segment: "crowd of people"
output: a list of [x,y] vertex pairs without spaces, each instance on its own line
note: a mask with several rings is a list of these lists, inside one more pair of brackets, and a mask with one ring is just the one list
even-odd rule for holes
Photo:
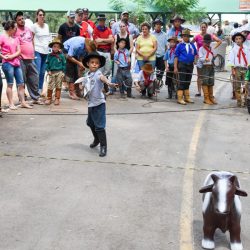
[[[214,79],[214,59],[216,55],[216,50],[221,44],[223,39],[233,47],[229,56],[229,62],[232,70],[233,82],[233,98],[237,99],[237,104],[240,108],[247,104],[250,108],[249,86],[245,88],[245,96],[242,96],[242,86],[250,77],[250,72],[247,72],[250,61],[250,52],[248,44],[250,31],[246,23],[240,33],[237,23],[232,28],[226,20],[224,27],[217,30],[211,23],[201,22],[200,27],[200,33],[193,36],[190,30],[183,27],[185,19],[176,14],[171,20],[167,32],[163,31],[164,23],[159,19],[155,19],[152,23],[144,22],[138,27],[129,21],[129,11],[121,12],[120,20],[117,21],[113,19],[108,22],[105,14],[99,14],[95,23],[89,19],[89,10],[85,8],[79,8],[75,11],[68,11],[66,22],[60,25],[57,36],[52,39],[49,26],[46,22],[46,12],[42,9],[37,10],[35,23],[32,24],[30,19],[25,20],[23,11],[19,11],[15,14],[14,19],[3,23],[4,33],[0,35],[0,57],[2,61],[2,69],[7,83],[6,94],[9,102],[8,109],[16,111],[17,107],[13,100],[13,85],[16,83],[20,107],[32,109],[34,104],[45,105],[60,105],[61,91],[63,86],[68,89],[69,97],[73,100],[78,100],[83,97],[93,97],[92,90],[99,97],[95,100],[90,101],[89,109],[103,104],[105,99],[119,88],[121,98],[133,98],[132,87],[140,92],[141,96],[151,98],[158,93],[164,82],[168,87],[168,99],[176,98],[178,104],[185,105],[195,102],[191,99],[189,89],[195,64],[197,68],[197,98],[203,92],[205,104],[212,105],[217,104],[213,93]],[[99,140],[96,131],[102,130],[105,126],[104,118],[96,117],[91,110],[91,116],[88,120],[95,139],[92,147],[104,139]],[[45,76],[47,70],[48,86],[44,89]],[[97,87],[93,86],[100,80],[104,87]],[[0,100],[2,94],[2,80],[0,76]],[[97,60],[92,66],[88,65],[93,58]],[[27,102],[26,89],[31,101]],[[138,73],[135,78],[131,72]],[[104,112],[103,108],[96,113]],[[211,42],[215,42],[215,46],[211,46]],[[100,121],[95,126],[96,119]],[[55,92],[55,100],[52,99]],[[102,90],[104,94],[98,93]],[[0,101],[0,112],[2,110]],[[77,80],[82,77],[82,81]]]

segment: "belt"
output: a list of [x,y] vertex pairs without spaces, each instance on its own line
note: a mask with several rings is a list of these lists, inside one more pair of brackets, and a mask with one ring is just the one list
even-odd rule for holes
[[247,67],[246,67],[237,66],[233,68],[237,69],[242,70],[247,70]]
[[213,65],[211,64],[203,64],[203,67],[213,67]]
[[109,49],[105,49],[99,48],[96,50],[102,52],[106,53],[110,53],[112,51]]
[[58,73],[64,71],[62,70],[51,70],[52,75],[53,74]]

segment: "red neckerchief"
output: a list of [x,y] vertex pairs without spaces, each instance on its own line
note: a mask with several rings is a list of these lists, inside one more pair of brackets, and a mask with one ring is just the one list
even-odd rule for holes
[[181,32],[181,28],[175,28],[175,37],[177,37],[179,32]]
[[210,47],[204,46],[203,47],[206,51],[207,52],[206,56],[206,60],[209,56],[210,53],[212,56],[214,55],[213,52],[212,52]]
[[127,63],[127,59],[125,51],[118,50],[118,60],[121,53],[122,54],[123,54],[125,62]]
[[239,49],[237,56],[240,64],[241,62],[241,54],[243,57],[243,59],[246,67],[248,64],[246,57],[246,55],[243,50],[243,46],[242,45]]
[[176,47],[177,46],[172,47],[174,48],[170,48],[170,59],[172,55],[175,51]]
[[59,57],[60,53],[61,52],[55,53],[52,51],[50,55],[53,56],[54,56],[60,60],[60,55]]
[[150,78],[151,74],[146,74],[143,70],[144,81],[144,85],[147,86],[151,83],[154,81],[150,80]]

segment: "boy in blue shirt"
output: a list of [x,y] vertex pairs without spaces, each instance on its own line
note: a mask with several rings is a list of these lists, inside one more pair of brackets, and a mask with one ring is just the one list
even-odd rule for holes
[[[190,34],[190,30],[186,29],[184,31],[183,29],[181,36],[183,40],[182,42],[177,45],[175,52],[174,69],[174,73],[177,74],[178,83],[177,98],[177,103],[184,105],[188,103],[194,103],[190,98],[189,87],[191,82],[193,71],[195,58],[197,55],[197,50],[194,44],[190,42],[190,37],[194,37]],[[184,99],[183,101],[183,97],[184,95]]]
[[172,99],[173,93],[174,92],[176,91],[176,87],[174,85],[174,80],[173,82],[174,75],[173,70],[174,72],[174,66],[175,50],[178,42],[177,37],[172,37],[168,39],[169,44],[169,48],[166,52],[165,56],[164,57],[166,72],[166,79],[165,83],[168,87],[168,98],[171,99]]
[[127,93],[127,97],[131,98],[132,96],[131,92],[132,82],[132,78],[130,70],[130,55],[129,50],[125,48],[126,46],[126,40],[125,38],[121,38],[117,41],[117,45],[118,49],[114,55],[114,62],[117,64],[118,68],[116,76],[116,80],[119,85],[120,89],[121,97],[124,98],[125,96],[124,91],[128,92]]

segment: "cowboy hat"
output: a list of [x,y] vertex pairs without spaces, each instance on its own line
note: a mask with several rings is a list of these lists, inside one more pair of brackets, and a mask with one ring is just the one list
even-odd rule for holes
[[176,20],[180,20],[182,24],[187,20],[183,19],[180,15],[175,15],[170,21],[170,23],[172,23]]
[[144,72],[150,73],[150,74],[154,72],[154,68],[153,68],[152,64],[148,63],[145,63],[141,68],[141,70],[146,71]]
[[55,38],[52,40],[53,41],[49,43],[49,47],[52,48],[54,44],[59,44],[62,49],[63,45],[60,40],[61,39]]
[[174,37],[171,37],[167,40],[168,42],[173,41],[177,43],[179,42],[177,37],[173,36]]
[[232,36],[232,41],[235,42],[235,38],[238,36],[241,36],[243,38],[243,42],[245,42],[246,38],[242,33],[238,32]]
[[180,36],[181,36],[181,37],[185,35],[191,37],[193,37],[193,34],[192,36],[189,29],[185,29],[183,30],[182,31],[182,32]]
[[162,27],[164,23],[158,18],[156,19],[152,22],[153,25],[160,24]]
[[96,52],[92,52],[90,53],[85,57],[84,58],[82,62],[84,66],[84,67],[89,68],[89,66],[87,64],[91,58],[98,58],[100,62],[100,68],[104,66],[106,62],[106,58],[98,53]]

